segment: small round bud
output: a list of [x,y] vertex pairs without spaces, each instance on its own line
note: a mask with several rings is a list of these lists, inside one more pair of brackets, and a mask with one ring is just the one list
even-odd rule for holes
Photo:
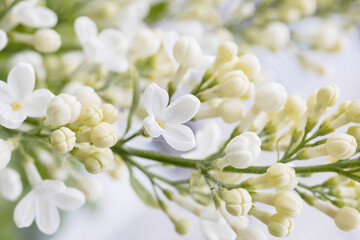
[[94,105],[89,105],[91,106],[87,106],[82,109],[80,114],[79,121],[90,127],[94,126],[101,122],[101,121],[103,118],[103,111],[98,106]]
[[267,238],[264,233],[260,230],[255,228],[251,228],[247,227],[247,228],[240,230],[237,236],[236,240],[267,240]]
[[226,209],[231,215],[236,216],[240,216],[247,214],[250,210],[252,206],[252,199],[248,191],[244,189],[240,188],[238,189],[233,189],[229,191],[229,190],[224,189],[220,190],[219,195],[222,200],[225,201],[226,205],[225,204]]
[[104,122],[102,122],[92,128],[90,133],[90,137],[92,142],[96,147],[103,148],[111,147],[115,145],[117,141],[117,134],[115,130],[112,125],[109,124]]
[[326,86],[319,89],[317,93],[316,100],[316,104],[320,106],[321,107],[330,107],[335,105],[340,95],[340,91],[338,87],[336,85],[332,84],[327,86]]
[[217,52],[217,60],[221,62],[224,62],[233,60],[237,55],[238,50],[237,45],[233,42],[229,41],[225,41],[218,47]]
[[34,46],[37,51],[45,53],[50,53],[55,52],[60,48],[62,41],[61,43],[61,38],[59,34],[55,31],[51,29],[40,29],[35,32],[34,37]]
[[342,230],[345,231],[350,231],[358,229],[360,229],[360,214],[356,209],[349,207],[344,207],[340,209],[339,209],[334,217],[335,224]]
[[81,177],[79,177],[75,178],[77,184],[77,188],[82,192],[84,193],[87,201],[94,201],[98,200],[101,195],[103,191],[103,186],[101,182],[97,179],[92,177],[83,177],[81,174]]
[[80,114],[81,108],[81,104],[77,101],[75,97],[67,94],[61,94],[57,96],[56,96],[50,101],[48,106],[47,109],[47,117],[45,120],[45,125],[61,126],[70,123],[72,123],[77,120]]
[[262,110],[268,112],[274,112],[278,111],[282,109],[286,101],[287,97],[287,93],[285,89],[281,84],[277,83],[269,83],[264,85],[256,92],[255,97],[255,102],[256,106],[260,108]]
[[133,43],[133,47],[132,51],[134,51],[136,56],[140,58],[147,58],[155,54],[159,49],[161,45],[161,41],[159,37],[156,33],[156,32],[150,29],[142,29],[134,36]]
[[253,54],[245,54],[241,56],[236,64],[235,68],[238,69],[242,70],[249,79],[255,78],[260,72],[261,66],[258,58]]
[[263,33],[263,38],[264,44],[270,48],[274,49],[278,49],[284,47],[289,43],[290,39],[290,32],[289,27],[285,24],[281,22],[274,21],[274,22],[269,23],[266,27]]
[[175,229],[177,233],[181,235],[185,235],[191,230],[191,226],[190,222],[186,219],[181,219],[179,220],[174,223],[175,225]]
[[93,88],[88,86],[84,86],[76,90],[73,94],[80,103],[81,103],[82,107],[93,105],[100,106],[101,104],[101,99],[97,94]]
[[230,98],[235,97],[240,97],[246,93],[249,87],[249,81],[246,75],[240,70],[232,70],[219,77],[218,81],[220,82],[219,86],[220,92],[221,92],[219,97],[226,97]]
[[173,51],[174,57],[177,62],[182,66],[190,68],[191,67],[193,67],[198,64],[199,61],[202,54],[201,48],[194,38],[193,38],[189,36],[182,36],[181,35],[175,44]]
[[66,127],[61,127],[53,132],[50,137],[50,142],[51,144],[57,152],[65,153],[69,152],[74,148],[76,140],[75,133],[68,128]]
[[299,196],[289,191],[283,191],[276,194],[274,200],[274,206],[277,212],[278,213],[286,217],[292,218],[297,216],[300,212],[302,208],[302,201],[299,197]]
[[242,119],[244,115],[244,111],[243,106],[240,102],[233,99],[227,99],[223,101],[222,101],[217,108],[217,109],[219,112],[219,114],[226,123],[233,123],[238,121]]
[[279,214],[274,214],[270,219],[269,221],[268,228],[269,233],[274,236],[279,237],[285,237],[287,236],[291,233],[293,226],[291,219],[288,218]]
[[306,104],[305,102],[300,96],[296,95],[292,95],[288,97],[284,107],[285,112],[290,115],[294,118],[300,118],[306,110]]
[[352,101],[348,106],[347,104],[346,110],[346,114],[351,121],[355,123],[360,123],[360,100],[354,100],[356,101]]
[[276,188],[280,190],[291,190],[295,188],[298,182],[294,169],[282,163],[275,163],[267,169],[266,176],[268,181]]
[[99,173],[106,170],[110,167],[113,162],[114,157],[112,152],[111,149],[107,148],[105,149],[99,149],[96,151],[90,154],[83,163],[87,171],[94,174]]
[[233,167],[243,169],[248,167],[252,165],[256,161],[259,156],[261,152],[261,140],[255,133],[251,132],[245,132],[240,135],[232,139],[227,145],[225,151],[226,155],[225,156],[227,163]]
[[352,136],[356,139],[357,145],[358,146],[360,146],[360,125],[356,125],[358,126],[352,126],[348,128],[347,133],[348,134]]
[[112,124],[116,122],[119,118],[119,111],[111,104],[104,104],[100,107],[103,113],[103,117],[102,121],[105,122]]
[[356,140],[353,136],[346,134],[333,134],[327,139],[326,144],[326,148],[329,155],[337,159],[345,159],[349,158],[355,154],[357,146]]

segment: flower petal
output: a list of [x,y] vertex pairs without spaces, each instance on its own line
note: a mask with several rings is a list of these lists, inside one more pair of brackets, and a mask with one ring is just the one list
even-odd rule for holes
[[9,88],[8,84],[2,81],[0,81],[0,103],[5,104],[11,104],[13,101],[13,97]]
[[151,116],[146,117],[143,122],[144,126],[144,127],[147,132],[151,137],[156,138],[165,133],[165,130],[159,126],[159,125],[156,121],[153,115],[149,115]]
[[54,200],[57,207],[63,210],[70,211],[76,210],[77,209],[84,205],[85,201],[85,195],[80,191],[74,188],[68,188],[63,191],[59,193],[54,196]]
[[149,115],[153,114],[156,118],[161,118],[163,115],[169,101],[169,97],[167,91],[166,91],[158,86],[157,84],[153,83],[148,86],[147,87],[144,92],[143,97],[144,106],[146,110]]
[[173,63],[173,64],[177,66],[178,64],[174,57],[173,53],[173,49],[177,40],[178,40],[179,36],[179,35],[177,32],[173,31],[169,31],[164,34],[162,43],[165,51],[168,56]]
[[24,101],[24,110],[27,114],[27,116],[32,117],[42,117],[46,115],[46,110],[48,105],[50,101],[54,96],[49,90],[45,89],[37,89],[28,96]]
[[39,196],[43,195],[54,194],[64,191],[66,189],[66,185],[61,181],[59,180],[43,180],[42,182],[35,186],[33,190],[36,195]]
[[172,124],[168,125],[165,125],[165,132],[163,136],[168,144],[175,149],[181,151],[188,151],[194,148],[196,145],[194,134],[190,128],[184,125]]
[[6,47],[8,41],[6,32],[0,29],[0,51],[5,48],[5,45]]
[[10,168],[6,168],[1,171],[0,172],[0,192],[2,196],[6,199],[10,201],[15,201],[20,195],[22,191],[22,184],[20,176],[18,172]]
[[102,64],[102,66],[106,69],[111,71],[120,73],[124,72],[128,70],[129,66],[127,59],[123,56],[118,54],[116,54],[103,59]]
[[2,139],[0,139],[0,170],[4,169],[7,165],[11,159],[11,155],[12,147],[11,143]]
[[33,22],[30,26],[29,22],[27,23],[22,23],[25,25],[34,27],[39,28],[51,28],[55,26],[57,24],[58,20],[57,15],[51,10],[45,7],[39,6],[36,7],[32,9],[34,15],[35,14],[36,14],[36,18],[33,18]]
[[27,116],[26,115],[23,111],[17,110],[19,111],[14,111],[8,106],[0,105],[0,125],[10,129],[15,129],[19,128]]
[[186,94],[173,102],[166,108],[164,117],[164,121],[168,123],[177,124],[181,124],[186,122],[190,120],[195,116],[199,109],[201,104],[198,98],[193,95],[189,94]]
[[108,50],[119,53],[124,53],[128,50],[129,46],[129,44],[128,40],[124,34],[118,30],[114,29],[104,29],[99,35],[99,39],[100,41]]
[[80,43],[82,45],[90,39],[97,37],[98,30],[96,25],[90,18],[83,16],[81,17],[79,17],[76,19],[74,24],[75,32]]
[[60,223],[60,218],[59,213],[55,205],[51,200],[51,199],[44,197],[38,197],[36,203],[36,223],[40,231],[46,234],[50,235],[54,233],[58,230]]
[[34,69],[31,64],[22,62],[23,63],[18,63],[11,71],[8,76],[7,82],[8,84],[9,89],[14,96],[14,98],[18,100],[22,99],[32,92],[35,86],[35,74]]
[[21,228],[28,227],[30,226],[35,218],[35,197],[32,191],[31,191],[19,202],[15,208],[13,218],[14,216],[14,221],[17,227]]

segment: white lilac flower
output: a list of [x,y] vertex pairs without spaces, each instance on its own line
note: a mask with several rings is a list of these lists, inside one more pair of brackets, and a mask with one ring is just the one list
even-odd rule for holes
[[214,122],[208,122],[201,130],[197,131],[195,136],[196,142],[197,144],[195,149],[194,150],[183,155],[183,157],[190,158],[201,159],[215,152],[216,151],[218,146],[219,146],[221,134],[219,126]]
[[25,0],[27,1],[22,1],[15,5],[11,10],[12,17],[18,22],[26,26],[37,28],[50,28],[54,27],[57,23],[58,19],[56,14],[51,10],[45,7],[41,6],[37,6],[39,0]]
[[10,168],[6,168],[2,170],[0,170],[0,193],[3,198],[8,200],[11,201],[15,201],[20,195],[22,191],[22,184],[20,176],[18,172]]
[[3,48],[4,49],[7,44],[8,40],[6,32],[0,29],[0,52]]
[[20,228],[29,227],[35,219],[35,221],[40,231],[46,234],[53,234],[58,230],[60,223],[60,216],[58,210],[59,209],[67,211],[72,211],[81,207],[85,202],[85,197],[83,193],[76,189],[66,187],[62,181],[56,180],[43,180],[34,187],[17,205],[14,212],[14,219],[16,226]]
[[188,151],[195,147],[196,144],[194,135],[191,129],[183,124],[192,119],[198,111],[200,106],[200,101],[194,96],[190,94],[187,94],[179,98],[168,105],[169,101],[169,96],[167,92],[154,83],[151,83],[146,89],[144,93],[144,105],[149,116],[145,118],[143,122],[146,130],[150,136],[155,138],[161,136],[163,136],[167,143],[175,149],[182,151]]
[[7,83],[0,81],[0,125],[11,129],[15,129],[19,127],[27,117],[41,117],[46,115],[46,108],[53,95],[48,89],[38,89],[34,91],[35,83],[35,73],[33,67],[27,63],[18,63],[11,71],[8,76]]
[[13,145],[11,141],[6,141],[2,139],[0,139],[0,170],[4,169],[7,165],[11,159],[11,153],[13,149]]
[[76,19],[74,26],[77,37],[80,43],[83,48],[85,54],[88,61],[93,62],[99,64],[106,70],[117,72],[123,72],[127,71],[128,67],[128,62],[125,55],[129,47],[128,39],[126,37],[123,33],[116,29],[106,29],[99,33],[96,25],[90,18],[86,17],[80,17]]
[[44,80],[46,77],[46,71],[43,65],[43,60],[42,56],[38,53],[34,51],[29,50],[25,50],[17,53],[12,56],[10,60],[10,64],[11,68],[15,67],[18,63],[22,62],[26,62],[30,64],[34,67],[36,74],[37,78],[40,80]]

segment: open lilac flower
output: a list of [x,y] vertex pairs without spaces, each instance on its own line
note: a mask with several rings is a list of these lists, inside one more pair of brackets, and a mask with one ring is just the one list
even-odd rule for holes
[[38,28],[50,28],[54,27],[57,23],[58,19],[56,14],[51,10],[45,7],[37,6],[39,0],[25,0],[27,1],[22,1],[17,4],[11,9],[11,13],[13,17],[17,22],[22,24],[26,26]]
[[115,72],[123,72],[127,71],[128,67],[128,62],[125,56],[125,54],[130,46],[126,37],[123,33],[116,29],[106,29],[98,34],[98,30],[96,25],[90,18],[86,17],[80,17],[76,19],[74,26],[75,31],[79,41],[82,46],[88,61],[96,63],[101,65],[104,69],[109,70]]
[[155,138],[161,136],[163,136],[167,143],[176,150],[185,151],[191,150],[196,144],[194,135],[191,129],[183,124],[192,119],[198,111],[200,106],[200,100],[191,94],[187,94],[179,98],[168,105],[169,101],[169,96],[167,92],[154,83],[151,83],[146,89],[144,93],[144,102],[145,108],[149,116],[144,119],[144,127],[150,136]]
[[85,202],[85,197],[83,193],[76,189],[66,187],[62,181],[56,180],[43,180],[32,189],[17,205],[14,212],[14,219],[16,226],[20,228],[29,227],[35,219],[35,221],[40,231],[46,234],[52,234],[56,232],[60,225],[60,216],[57,208],[67,211],[72,211],[81,207]]
[[35,73],[32,65],[25,63],[18,63],[11,71],[8,76],[7,83],[0,81],[0,125],[11,129],[15,129],[19,127],[27,117],[41,117],[46,115],[46,108],[53,95],[48,89],[38,89],[34,91],[35,83]]

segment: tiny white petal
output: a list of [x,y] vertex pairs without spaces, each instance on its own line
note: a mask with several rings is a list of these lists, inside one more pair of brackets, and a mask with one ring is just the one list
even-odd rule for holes
[[127,60],[124,56],[118,54],[116,55],[111,55],[103,60],[102,62],[102,66],[106,69],[111,71],[121,73],[127,71],[129,67],[129,64]]
[[35,218],[35,197],[33,192],[30,192],[19,202],[15,208],[14,213],[14,221],[17,227],[21,228],[28,227],[31,225]]
[[12,147],[9,142],[2,139],[0,139],[0,170],[4,169],[7,165],[11,159],[11,155]]
[[0,29],[0,52],[3,48],[4,49],[7,44],[8,40],[6,32]]
[[98,30],[96,25],[90,18],[86,17],[83,16],[76,19],[74,25],[75,31],[80,43],[83,44],[87,41],[97,36]]
[[43,180],[40,184],[36,185],[33,190],[36,195],[40,195],[53,194],[58,193],[65,190],[66,188],[65,184],[62,181],[58,180]]
[[24,109],[27,113],[28,116],[33,117],[42,117],[46,115],[46,109],[50,101],[54,96],[49,90],[45,89],[38,89],[33,92],[25,99],[24,104]]
[[22,99],[22,98],[27,96],[28,94],[32,92],[35,86],[35,74],[34,69],[31,64],[22,62],[23,63],[18,63],[11,71],[8,76],[7,83],[12,93],[15,97],[17,99]]
[[165,132],[163,136],[168,144],[175,149],[181,151],[188,151],[192,149],[196,146],[194,134],[190,128],[184,125],[173,124],[170,124],[165,126]]
[[19,128],[27,116],[26,115],[23,111],[13,111],[7,106],[0,105],[0,125],[10,129],[15,129]]
[[153,114],[156,118],[161,118],[164,113],[166,108],[169,101],[169,97],[167,92],[156,84],[152,83],[145,89],[143,97],[144,106],[146,110],[149,115]]
[[164,118],[165,121],[172,124],[181,124],[186,122],[190,120],[195,116],[199,109],[201,104],[199,99],[193,95],[190,94],[186,94],[173,102],[166,108]]
[[143,122],[144,127],[147,132],[151,137],[156,138],[163,134],[164,134],[165,130],[161,128],[157,122],[156,121],[153,115],[149,115],[151,116],[146,117]]
[[17,199],[20,195],[22,191],[22,184],[20,176],[18,172],[10,168],[6,168],[0,171],[0,192],[2,196],[6,199],[10,201],[13,201]]
[[47,198],[43,198],[39,197],[36,201],[36,223],[40,231],[46,234],[50,235],[56,232],[58,229],[60,225],[60,216],[58,211],[55,205],[51,200]]
[[68,188],[63,191],[59,193],[58,193],[54,196],[54,200],[57,207],[63,210],[70,211],[76,210],[77,209],[81,207],[85,202],[85,195],[80,191],[74,188]]
[[128,50],[129,46],[129,44],[128,40],[124,34],[118,30],[114,29],[104,29],[99,35],[99,39],[102,44],[108,49],[119,53],[124,53]]

